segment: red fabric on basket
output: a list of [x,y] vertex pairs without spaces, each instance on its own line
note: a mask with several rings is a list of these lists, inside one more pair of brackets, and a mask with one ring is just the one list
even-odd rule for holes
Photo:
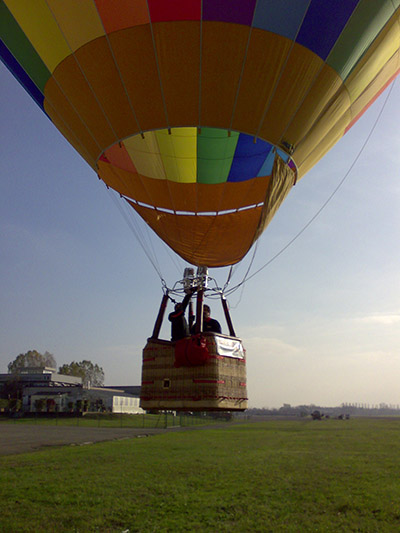
[[186,337],[177,341],[175,345],[175,360],[174,365],[175,367],[188,366],[188,367],[195,366],[200,366],[205,364],[209,360],[210,356],[206,343],[206,339],[201,334],[197,334],[190,337]]

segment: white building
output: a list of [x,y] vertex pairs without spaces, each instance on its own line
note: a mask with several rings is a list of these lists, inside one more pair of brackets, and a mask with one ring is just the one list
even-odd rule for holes
[[22,411],[27,412],[58,412],[71,413],[79,411],[84,412],[106,412],[132,414],[145,413],[139,406],[140,396],[140,387],[135,386],[101,387],[83,387],[81,378],[59,374],[53,369],[46,367],[25,368],[20,374],[0,374],[0,388],[5,386],[12,381],[18,383],[22,401]]
[[36,412],[40,411],[61,412],[74,412],[78,411],[87,412],[104,412],[134,414],[144,413],[139,404],[140,398],[120,391],[103,387],[93,388],[88,389],[81,387],[66,390],[54,389],[50,390],[26,389],[24,399],[29,397],[29,401],[24,402],[26,407],[30,407],[25,411]]

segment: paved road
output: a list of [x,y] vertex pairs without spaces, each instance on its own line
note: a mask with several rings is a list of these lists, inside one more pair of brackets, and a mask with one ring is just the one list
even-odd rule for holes
[[42,448],[52,446],[77,445],[91,444],[97,442],[116,440],[131,438],[145,437],[172,431],[182,431],[206,429],[224,429],[232,427],[230,423],[216,424],[209,426],[196,425],[187,427],[173,427],[165,429],[143,428],[93,428],[74,426],[48,426],[40,424],[12,423],[0,423],[0,455],[9,455],[36,451]]
[[160,434],[165,432],[165,429],[108,428],[94,428],[67,426],[51,426],[30,424],[10,423],[0,423],[0,455],[5,455],[16,454],[34,451],[47,446],[80,445],[97,442],[115,440]]

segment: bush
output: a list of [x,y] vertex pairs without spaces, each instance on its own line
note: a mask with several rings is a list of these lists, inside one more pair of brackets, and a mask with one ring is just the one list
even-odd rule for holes
[[14,412],[18,412],[21,409],[22,405],[22,400],[13,398],[9,400],[9,410]]
[[0,399],[0,412],[8,411],[9,405],[9,400],[7,399]]
[[46,400],[42,398],[43,399],[39,399],[35,400],[34,405],[36,411],[38,412],[42,412],[45,407],[46,403]]

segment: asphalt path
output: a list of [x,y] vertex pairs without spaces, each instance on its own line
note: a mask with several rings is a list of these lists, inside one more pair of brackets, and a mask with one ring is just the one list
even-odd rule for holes
[[147,428],[94,428],[74,426],[49,426],[40,424],[12,423],[0,423],[0,456],[18,454],[36,451],[51,446],[82,445],[87,445],[99,442],[146,437],[173,431],[182,431],[204,429],[228,428],[232,425],[228,423],[206,426],[172,427],[163,429]]
[[53,426],[29,424],[11,423],[0,423],[0,455],[10,455],[31,452],[51,446],[80,445],[85,445],[100,442],[150,436],[173,430],[176,428],[165,429],[141,428],[93,428],[74,426]]

